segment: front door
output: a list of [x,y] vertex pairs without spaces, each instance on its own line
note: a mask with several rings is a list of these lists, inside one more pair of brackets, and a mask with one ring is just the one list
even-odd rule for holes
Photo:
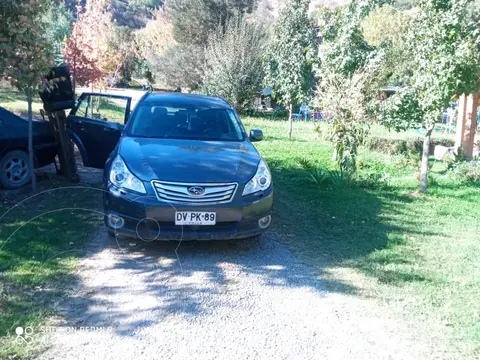
[[70,113],[67,119],[67,126],[69,134],[79,149],[82,155],[84,166],[99,168],[103,168],[107,158],[115,148],[119,140],[125,124],[130,114],[131,97],[104,94],[94,93],[83,93],[79,98],[75,106]]

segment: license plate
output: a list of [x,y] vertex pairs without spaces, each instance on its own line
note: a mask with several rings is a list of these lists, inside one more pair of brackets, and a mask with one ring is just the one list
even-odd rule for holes
[[179,212],[177,211],[175,215],[175,225],[216,225],[216,212]]

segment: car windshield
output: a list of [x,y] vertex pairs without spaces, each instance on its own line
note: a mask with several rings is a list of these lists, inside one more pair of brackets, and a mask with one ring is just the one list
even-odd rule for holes
[[154,103],[140,103],[131,120],[129,135],[136,137],[179,139],[188,139],[214,141],[240,141],[244,139],[244,134],[240,123],[233,110],[221,108],[205,108],[174,105]]

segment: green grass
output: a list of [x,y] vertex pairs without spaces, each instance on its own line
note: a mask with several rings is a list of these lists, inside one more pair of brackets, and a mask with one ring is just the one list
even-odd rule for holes
[[105,115],[109,121],[113,121],[123,123],[125,122],[126,100],[122,100],[102,98],[101,101],[102,114],[105,113]]
[[[102,97],[94,97],[94,105],[89,108],[88,112],[88,116],[94,118],[97,116],[101,119],[106,119],[111,122],[117,122],[122,124],[126,123],[125,122],[126,100],[118,99],[110,99]],[[97,100],[99,103],[97,104]]]
[[[26,117],[28,114],[28,109],[25,95],[10,87],[0,88],[0,105],[6,109],[13,112],[18,115]],[[126,100],[116,99],[110,99],[100,98],[100,102],[99,106],[101,118],[106,118],[110,121],[124,123]],[[33,99],[32,109],[34,117],[41,118],[40,109],[43,109],[43,104],[38,96]]]
[[29,198],[30,193],[28,188],[22,193],[13,197],[2,197],[0,205],[0,253],[0,272],[2,279],[0,283],[0,360],[16,355],[15,359],[28,358],[42,349],[42,344],[34,337],[34,343],[27,347],[14,343],[15,327],[36,326],[44,325],[52,314],[52,304],[62,293],[62,285],[73,280],[78,257],[85,253],[86,245],[92,234],[102,223],[102,216],[100,212],[100,189],[61,189],[69,184],[48,182],[43,184],[36,197]]
[[355,186],[348,188],[335,186],[327,181],[316,185],[310,175],[314,169],[334,169],[335,165],[331,159],[331,146],[313,134],[313,125],[308,123],[294,123],[294,140],[287,140],[287,123],[244,118],[247,129],[259,128],[264,130],[266,141],[257,144],[258,149],[269,163],[273,173],[275,196],[274,230],[280,234],[285,244],[305,262],[313,266],[329,288],[333,291],[347,292],[357,296],[373,297],[418,326],[418,332],[429,331],[422,319],[427,319],[438,326],[435,336],[448,342],[451,353],[469,358],[480,355],[480,205],[480,184],[462,183],[450,180],[441,164],[434,164],[431,174],[436,179],[426,195],[417,195],[416,163],[401,156],[391,156],[361,149],[359,162],[363,164],[357,175],[361,178],[371,173],[383,173],[389,178],[387,186],[380,184],[366,188]]
[[[21,116],[27,116],[28,112],[27,104],[25,95],[24,95],[12,88],[9,87],[5,88],[0,88],[0,106]],[[44,107],[39,97],[35,97],[33,101],[32,108],[33,116],[39,118],[41,117],[40,110]]]

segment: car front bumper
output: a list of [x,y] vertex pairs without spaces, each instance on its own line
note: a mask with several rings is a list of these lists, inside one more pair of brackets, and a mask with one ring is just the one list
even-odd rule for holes
[[[136,195],[129,193],[121,192],[109,183],[105,188],[104,199],[105,223],[108,229],[118,235],[142,239],[146,241],[161,240],[223,240],[248,238],[265,232],[268,227],[264,228],[260,227],[259,220],[270,215],[273,204],[273,193],[271,188],[261,194],[251,195],[243,197],[239,195],[232,202],[224,204],[198,206],[194,205],[175,204],[159,201],[155,195]],[[198,226],[175,225],[175,211],[189,211],[216,212],[216,225]],[[121,227],[113,227],[109,219],[112,215],[121,218]]]

